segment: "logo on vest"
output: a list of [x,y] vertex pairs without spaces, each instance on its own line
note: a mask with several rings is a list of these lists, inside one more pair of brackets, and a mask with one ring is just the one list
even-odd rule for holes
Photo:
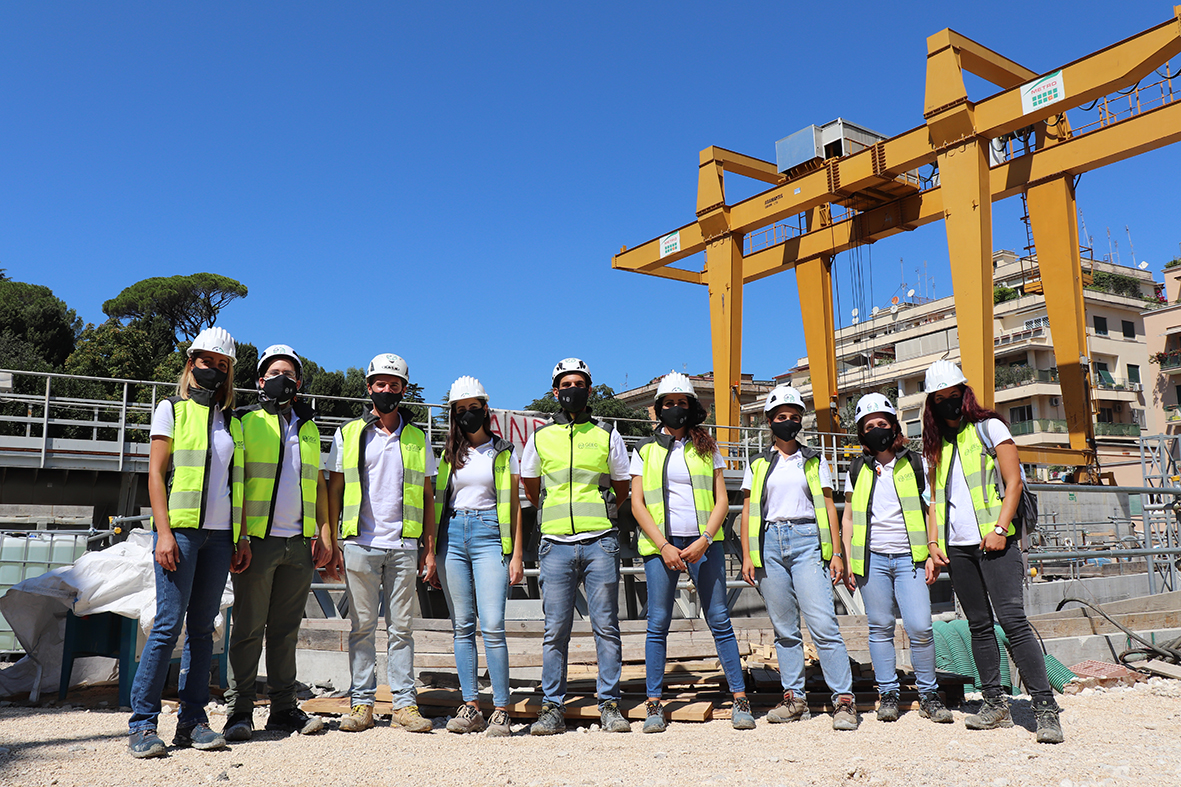
[[585,442],[583,443],[578,443],[576,447],[580,450],[598,449],[600,445],[596,442]]

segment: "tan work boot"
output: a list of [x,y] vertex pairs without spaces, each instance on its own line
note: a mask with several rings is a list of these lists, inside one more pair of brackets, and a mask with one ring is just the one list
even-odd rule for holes
[[392,717],[392,722],[397,724],[412,732],[430,732],[433,726],[431,721],[422,716],[417,705],[411,705],[393,710]]
[[834,730],[856,730],[859,725],[860,719],[856,709],[854,695],[842,694],[837,698],[832,719],[832,726]]
[[449,732],[461,734],[470,733],[477,733],[484,730],[487,725],[485,720],[479,709],[467,704],[460,706],[454,717],[447,723],[446,728]]
[[766,714],[766,720],[771,723],[784,723],[810,719],[810,712],[805,698],[794,695],[794,691],[790,690],[784,693],[782,702]]
[[350,731],[352,732],[365,730],[374,727],[373,712],[373,705],[356,704],[352,706],[350,714],[342,718],[339,727],[340,731]]

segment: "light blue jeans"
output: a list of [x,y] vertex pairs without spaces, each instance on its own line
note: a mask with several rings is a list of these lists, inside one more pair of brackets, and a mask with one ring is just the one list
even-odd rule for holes
[[560,543],[543,538],[539,547],[540,578],[545,624],[543,643],[542,689],[544,702],[564,707],[569,643],[572,628],[576,588],[584,583],[598,661],[597,695],[600,708],[608,701],[619,701],[622,662],[621,641],[618,617],[619,547],[617,534],[613,531],[590,542]]
[[507,707],[509,700],[509,661],[505,630],[505,612],[508,589],[508,558],[503,553],[496,510],[470,510],[454,511],[445,527],[445,535],[440,539],[437,557],[438,572],[453,622],[455,659],[464,703],[478,700],[478,656],[476,642],[477,611],[492,686],[494,707]]
[[836,616],[830,577],[822,559],[817,522],[813,521],[793,523],[784,521],[766,523],[762,555],[764,567],[756,570],[759,590],[765,601],[776,636],[776,648],[783,691],[793,691],[798,696],[804,696],[804,667],[803,642],[800,624],[801,612],[817,651],[823,674],[835,702],[838,695],[852,693],[852,676],[847,652],[841,636]]
[[913,666],[919,691],[925,693],[936,691],[935,654],[929,590],[925,580],[925,565],[914,562],[911,553],[891,554],[868,552],[865,576],[856,577],[868,618],[870,654],[880,694],[899,690],[894,639],[896,622],[895,609],[900,612],[910,643]]
[[[731,694],[745,691],[741,660],[727,606],[725,559],[722,542],[713,542],[698,563],[686,563],[687,570],[695,585],[705,611],[705,618],[713,636],[719,657]],[[647,592],[647,630],[645,648],[647,697],[662,697],[667,651],[667,639],[680,572],[669,569],[657,553],[644,558]],[[672,536],[667,540],[678,549],[683,549],[698,539],[692,537]]]
[[350,621],[349,650],[351,678],[351,701],[353,705],[374,705],[376,692],[376,631],[380,606],[384,596],[388,637],[387,652],[387,678],[393,697],[392,707],[396,710],[416,703],[415,681],[413,664],[412,607],[417,578],[418,556],[416,549],[388,549],[368,547],[346,541],[343,549]]

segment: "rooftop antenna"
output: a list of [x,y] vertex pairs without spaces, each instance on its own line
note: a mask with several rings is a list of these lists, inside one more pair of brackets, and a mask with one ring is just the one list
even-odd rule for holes
[[1128,238],[1130,251],[1131,253],[1133,267],[1137,264],[1135,259],[1134,246],[1133,244],[1129,226],[1125,224],[1125,230]]
[[1090,250],[1093,258],[1093,237],[1088,234],[1083,214],[1080,209],[1078,213],[1081,227],[1081,237],[1085,240],[1087,248]]
[[1107,262],[1114,262],[1114,252],[1112,246],[1112,240],[1109,226],[1106,228],[1109,245],[1109,254],[1107,258]]

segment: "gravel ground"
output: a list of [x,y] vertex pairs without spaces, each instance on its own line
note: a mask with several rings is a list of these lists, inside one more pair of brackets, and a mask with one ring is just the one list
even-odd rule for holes
[[[901,785],[930,784],[984,787],[1181,784],[1181,682],[1156,679],[1130,688],[1088,689],[1078,695],[1060,698],[1067,741],[1059,746],[1036,745],[1028,697],[1013,701],[1015,728],[982,732],[967,731],[957,710],[955,725],[934,725],[911,711],[894,724],[880,723],[867,713],[858,732],[834,733],[826,716],[784,726],[760,723],[755,731],[734,731],[728,721],[674,724],[662,735],[641,735],[638,721],[630,735],[604,734],[594,725],[551,738],[530,738],[523,723],[510,740],[453,735],[442,729],[447,719],[437,719],[434,733],[416,735],[381,724],[360,734],[339,733],[334,719],[327,733],[304,738],[257,731],[252,741],[214,752],[170,749],[169,757],[138,762],[126,753],[126,713],[96,709],[0,707],[0,784],[26,787],[84,785],[165,784],[352,785],[362,779],[388,785],[408,776],[425,784],[556,785]],[[159,731],[168,742],[175,728],[175,714],[164,714]],[[264,726],[267,711],[256,711],[256,727]],[[220,729],[225,716],[213,715],[213,726]]]

